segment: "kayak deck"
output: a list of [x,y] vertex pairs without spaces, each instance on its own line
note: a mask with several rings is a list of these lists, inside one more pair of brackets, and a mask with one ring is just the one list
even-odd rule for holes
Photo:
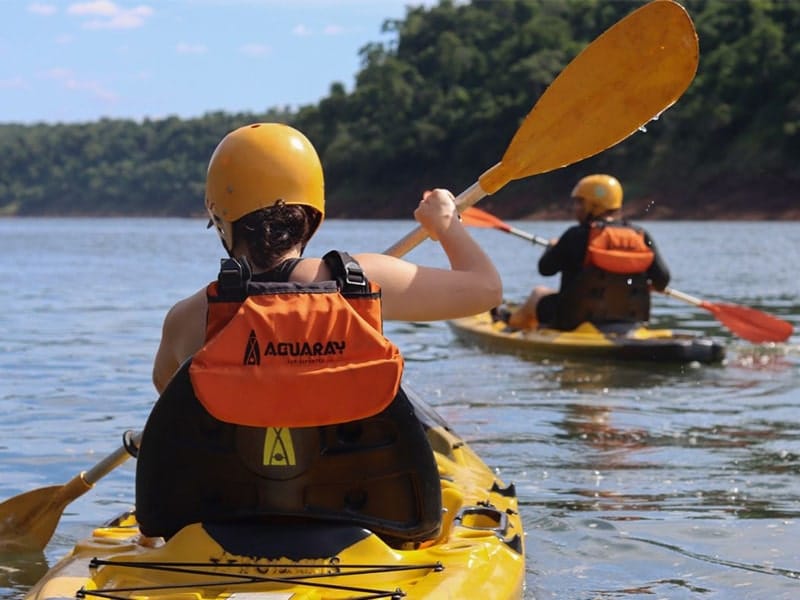
[[639,324],[611,324],[599,327],[587,322],[570,331],[542,328],[531,330],[512,330],[502,321],[497,321],[487,312],[472,316],[448,321],[448,325],[461,341],[493,350],[545,357],[556,355],[617,359],[636,361],[717,363],[725,358],[725,347],[709,338],[687,334],[676,333],[668,329],[651,329]]
[[492,599],[521,598],[524,584],[524,543],[522,525],[513,485],[506,486],[459,437],[440,424],[427,430],[442,482],[443,523],[438,537],[410,547],[394,548],[366,529],[345,524],[292,523],[279,525],[263,523],[191,524],[168,540],[141,536],[133,512],[95,530],[90,538],[79,543],[26,595],[27,600],[51,600],[69,598],[118,598],[192,600],[308,600],[372,598],[461,598]]

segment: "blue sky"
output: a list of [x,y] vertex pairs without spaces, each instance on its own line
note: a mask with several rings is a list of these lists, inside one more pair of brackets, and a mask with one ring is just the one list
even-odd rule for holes
[[218,110],[229,112],[258,111],[275,106],[312,104],[328,94],[331,82],[340,81],[351,91],[359,63],[358,50],[367,43],[388,41],[380,27],[386,18],[404,18],[406,5],[434,5],[436,0],[119,0],[53,1],[0,0],[0,123],[83,122],[103,118],[160,118],[171,115],[187,118]]

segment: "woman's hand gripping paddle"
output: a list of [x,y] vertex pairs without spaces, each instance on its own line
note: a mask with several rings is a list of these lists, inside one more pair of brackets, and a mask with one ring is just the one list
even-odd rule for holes
[[[619,21],[593,41],[567,65],[540,97],[515,134],[499,163],[484,172],[475,183],[455,199],[460,212],[475,204],[482,198],[499,190],[510,181],[555,170],[594,155],[620,142],[655,118],[677,101],[693,80],[699,60],[698,40],[691,18],[680,5],[670,0],[653,0]],[[390,255],[401,257],[427,238],[423,228],[417,228],[384,252]]]

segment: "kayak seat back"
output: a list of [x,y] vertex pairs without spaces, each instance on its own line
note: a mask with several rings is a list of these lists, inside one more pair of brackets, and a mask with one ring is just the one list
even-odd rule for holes
[[386,410],[366,419],[333,425],[296,428],[258,428],[220,421],[207,412],[196,396],[189,377],[190,358],[174,376],[154,406],[144,429],[136,469],[136,513],[142,534],[169,538],[189,523],[264,523],[287,524],[319,521],[356,525],[373,531],[390,544],[402,544],[435,538],[439,530],[442,516],[441,485],[437,465],[424,428],[402,388]]
[[584,322],[599,324],[618,322],[627,323],[645,323],[649,321],[650,313],[650,298],[649,281],[646,273],[628,274],[613,273],[593,267],[585,267],[565,289],[560,292],[555,327],[562,330],[571,330]]

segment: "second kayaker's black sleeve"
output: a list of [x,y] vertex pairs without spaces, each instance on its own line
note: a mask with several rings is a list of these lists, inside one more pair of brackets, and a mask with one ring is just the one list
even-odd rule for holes
[[538,265],[539,273],[544,276],[551,276],[561,272],[574,273],[582,267],[588,241],[588,227],[577,225],[571,227],[564,232],[556,244],[547,248],[540,258]]
[[648,276],[651,281],[653,288],[659,291],[664,291],[670,280],[670,272],[665,262],[661,256],[654,242],[648,233],[644,232],[645,241],[654,253],[654,260],[647,272]]

